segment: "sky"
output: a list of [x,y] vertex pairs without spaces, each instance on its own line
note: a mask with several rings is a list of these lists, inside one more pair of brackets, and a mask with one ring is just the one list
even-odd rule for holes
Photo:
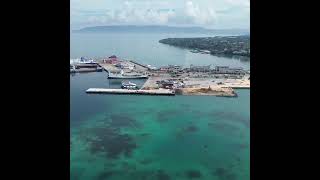
[[233,28],[250,29],[250,0],[70,0],[70,25],[72,30],[93,26],[116,25],[156,25],[179,26],[197,26],[214,29],[228,29]]

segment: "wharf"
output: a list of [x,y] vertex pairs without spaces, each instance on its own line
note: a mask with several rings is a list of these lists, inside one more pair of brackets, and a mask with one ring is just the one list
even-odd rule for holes
[[105,71],[113,73],[118,73],[121,71],[113,65],[112,64],[104,63],[98,63],[100,67],[102,67]]
[[96,88],[88,88],[90,89],[86,90],[86,93],[90,93],[115,94],[129,94],[146,95],[159,95],[174,96],[176,92],[168,89],[164,89],[148,90],[136,90],[118,89],[114,89]]
[[130,60],[129,62],[130,62],[136,66],[136,68],[144,71],[146,71],[150,68],[148,66],[138,63],[134,61]]
[[250,83],[249,85],[245,84],[247,85],[236,84],[232,85],[229,85],[225,87],[229,87],[233,89],[250,89]]

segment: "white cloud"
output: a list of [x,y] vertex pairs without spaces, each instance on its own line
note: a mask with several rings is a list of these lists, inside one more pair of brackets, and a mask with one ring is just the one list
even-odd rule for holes
[[74,23],[93,25],[129,24],[134,25],[184,25],[193,26],[216,27],[223,24],[224,27],[226,22],[231,23],[227,26],[232,26],[232,20],[234,18],[242,21],[237,23],[247,26],[249,19],[250,4],[249,0],[160,0],[119,0],[115,1],[109,0],[71,0],[71,21]]
[[195,24],[205,25],[209,25],[214,24],[217,18],[217,16],[215,10],[214,11],[213,7],[207,8],[200,8],[199,5],[195,4],[191,1],[187,1],[185,5],[185,15],[190,18],[191,18],[191,21]]

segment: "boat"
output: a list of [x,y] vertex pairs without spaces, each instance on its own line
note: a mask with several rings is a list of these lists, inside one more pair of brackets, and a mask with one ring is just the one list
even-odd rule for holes
[[76,71],[75,65],[70,65],[70,73],[75,73]]
[[103,70],[103,68],[102,67],[98,67],[96,68],[97,72],[102,72]]
[[136,84],[129,81],[123,81],[121,87],[123,89],[137,89],[137,88]]
[[147,75],[135,74],[127,75],[129,74],[124,74],[122,69],[120,73],[113,73],[109,72],[108,79],[145,79],[149,77]]
[[83,57],[79,58],[81,59],[77,58],[79,59],[70,59],[70,65],[73,64],[99,64],[97,62],[92,59],[86,59]]
[[195,53],[199,53],[200,51],[196,49],[192,50],[190,50],[190,52]]
[[210,51],[208,50],[200,50],[200,53],[203,54],[210,54]]
[[153,66],[149,65],[147,65],[147,68],[150,70],[156,70],[157,68]]

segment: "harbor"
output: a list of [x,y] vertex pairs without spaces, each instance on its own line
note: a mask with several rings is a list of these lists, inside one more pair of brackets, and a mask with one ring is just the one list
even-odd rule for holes
[[[202,95],[228,97],[237,97],[236,89],[250,89],[250,71],[247,71],[241,68],[234,68],[226,66],[216,66],[212,68],[211,65],[200,66],[191,64],[189,67],[184,67],[177,65],[172,65],[162,66],[157,68],[150,65],[145,65],[132,60],[125,60],[113,55],[107,58],[103,58],[92,60],[86,60],[82,58],[76,63],[70,64],[71,71],[78,72],[87,72],[104,71],[108,74],[107,78],[123,80],[121,89],[108,89],[92,87],[85,92],[90,93],[117,94],[129,94],[152,95]],[[137,87],[133,82],[127,81],[132,79],[147,79],[141,87]],[[123,85],[126,80],[127,85]]]

